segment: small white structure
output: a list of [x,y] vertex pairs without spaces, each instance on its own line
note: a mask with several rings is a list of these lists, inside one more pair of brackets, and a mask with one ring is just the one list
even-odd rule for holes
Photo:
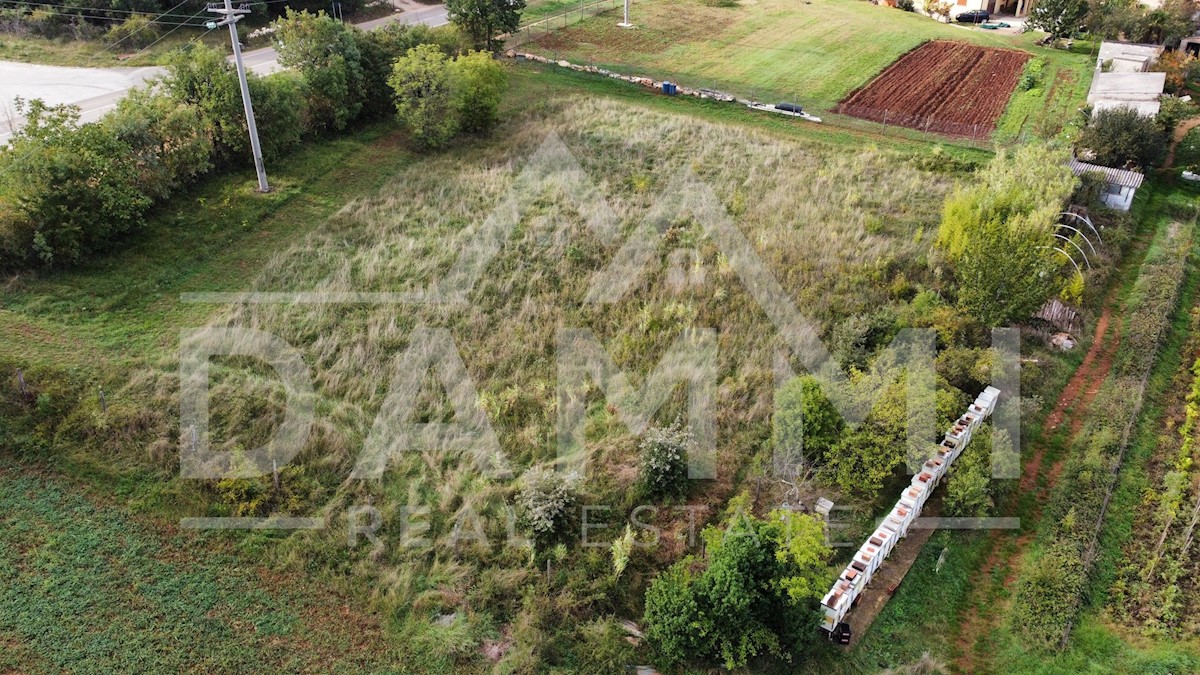
[[1131,207],[1134,196],[1144,179],[1143,174],[1137,172],[1092,164],[1073,159],[1068,165],[1076,177],[1088,173],[1102,174],[1105,183],[1105,187],[1101,196],[1103,203],[1116,210],[1128,211]]

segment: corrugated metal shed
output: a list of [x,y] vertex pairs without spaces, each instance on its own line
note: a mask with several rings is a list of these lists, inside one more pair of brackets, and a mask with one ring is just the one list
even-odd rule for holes
[[1073,159],[1067,164],[1076,176],[1086,173],[1094,172],[1104,174],[1107,183],[1126,187],[1139,188],[1144,179],[1143,174],[1132,171],[1096,165]]

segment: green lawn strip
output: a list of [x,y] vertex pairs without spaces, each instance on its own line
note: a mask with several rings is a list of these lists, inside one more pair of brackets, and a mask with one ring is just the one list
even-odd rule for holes
[[675,114],[685,114],[717,122],[755,129],[793,139],[831,147],[860,150],[866,147],[876,147],[914,155],[930,156],[932,161],[940,157],[970,166],[987,162],[993,154],[989,151],[954,144],[934,136],[926,138],[918,132],[854,120],[855,128],[845,128],[839,125],[811,123],[798,119],[752,109],[732,103],[715,101],[684,96],[666,96],[643,87],[606,77],[527,62],[517,70],[513,85],[527,96],[549,96],[563,92],[599,95]]
[[351,618],[334,620],[341,608],[313,606],[335,600],[326,592],[318,592],[303,579],[272,579],[253,566],[189,535],[155,535],[161,528],[134,519],[112,506],[97,506],[58,481],[10,469],[0,472],[0,571],[6,583],[0,586],[0,645],[6,637],[19,643],[15,667],[80,672],[255,671],[282,672],[371,669],[387,663],[383,644],[369,641],[380,636],[378,630]]
[[623,70],[636,69],[639,74],[676,81],[686,86],[716,88],[759,99],[788,98],[825,113],[851,91],[863,85],[902,54],[930,39],[960,40],[990,47],[1022,49],[1057,60],[1071,55],[1034,46],[1035,35],[999,35],[989,31],[943,24],[913,13],[851,0],[814,0],[801,6],[781,0],[767,0],[730,7],[711,7],[697,0],[653,0],[635,5],[633,21],[639,27],[632,32],[615,26],[619,9],[593,17],[528,44],[526,48],[546,55]]

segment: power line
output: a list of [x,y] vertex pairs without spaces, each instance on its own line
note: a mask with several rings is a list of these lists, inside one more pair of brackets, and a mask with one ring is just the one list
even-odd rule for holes
[[[132,16],[150,16],[153,12],[138,11],[106,8],[102,7],[74,6],[44,2],[31,2],[27,0],[0,0],[0,8],[6,8],[19,9],[24,7],[35,8],[55,8],[69,11],[57,13],[70,14],[88,12],[98,12],[106,14],[120,14]],[[153,21],[157,23],[168,14],[164,13]],[[167,18],[185,18],[184,14],[177,14]],[[88,18],[104,18],[90,16],[83,14],[79,15]]]
[[[91,21],[100,21],[118,24],[119,25],[130,19],[130,17],[116,17],[92,15],[38,8],[36,11],[44,12],[52,15],[70,17],[75,17]],[[149,20],[148,24],[163,26],[177,26],[188,25],[196,27],[203,27],[204,23],[185,23],[169,21]],[[186,18],[196,18],[197,14]]]
[[[103,49],[95,53],[84,62],[85,66],[89,64],[96,59],[108,52],[146,28],[146,26],[141,26],[121,39],[107,46]],[[11,171],[17,168],[22,160],[26,159],[34,153],[36,149],[31,149],[16,161],[12,162],[9,167],[0,172],[0,176],[4,176]],[[191,0],[182,0],[169,9],[157,16],[156,19],[166,15],[176,10]],[[179,28],[177,26],[165,35],[157,39],[150,46],[156,44]],[[204,10],[192,16],[197,18]],[[14,128],[13,132],[14,136],[18,129]]]

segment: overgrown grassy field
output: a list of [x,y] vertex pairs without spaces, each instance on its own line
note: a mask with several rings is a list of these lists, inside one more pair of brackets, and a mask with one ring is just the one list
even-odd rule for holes
[[[399,360],[419,328],[444,329],[451,336],[514,473],[554,459],[556,414],[555,334],[561,327],[590,329],[616,363],[639,383],[674,341],[698,325],[718,329],[718,477],[693,491],[701,522],[764,473],[778,336],[728,257],[687,206],[691,188],[675,210],[661,211],[680,176],[694,176],[747,239],[766,270],[825,337],[848,334],[873,317],[915,326],[950,309],[935,302],[914,312],[915,291],[947,286],[929,257],[944,196],[987,152],[923,144],[905,136],[802,123],[725,104],[660,96],[603,78],[532,66],[516,69],[502,127],[489,139],[465,139],[446,150],[419,156],[390,124],[309,146],[270,168],[275,193],[258,196],[250,172],[212,179],[161,209],[128,248],[72,271],[23,274],[4,280],[0,320],[0,372],[22,371],[31,392],[22,395],[15,377],[0,378],[0,452],[21,467],[0,475],[0,500],[14,515],[0,518],[0,541],[15,547],[15,593],[0,598],[0,667],[69,668],[81,649],[94,651],[102,668],[177,664],[175,624],[145,620],[149,615],[201,616],[203,635],[222,641],[217,667],[238,668],[260,649],[279,670],[322,669],[347,639],[338,630],[317,631],[313,649],[287,655],[309,610],[274,605],[253,590],[231,605],[212,599],[230,589],[215,565],[243,566],[248,585],[265,566],[321,587],[344,584],[382,618],[382,645],[352,667],[395,667],[418,672],[526,672],[549,666],[578,671],[605,652],[631,663],[645,658],[626,645],[614,621],[640,616],[641,589],[663,563],[689,552],[686,519],[662,513],[653,523],[666,531],[660,548],[636,552],[619,584],[611,575],[607,549],[573,548],[544,568],[531,566],[527,549],[452,540],[462,513],[480,513],[489,542],[504,542],[514,483],[481,475],[462,456],[438,451],[404,453],[379,480],[347,480],[391,388]],[[179,331],[200,326],[250,327],[271,332],[298,348],[314,374],[317,424],[296,462],[282,471],[282,498],[268,498],[270,478],[214,482],[178,479]],[[829,648],[805,666],[812,672],[867,671],[913,663],[925,651],[948,661],[989,541],[976,533],[936,534],[912,568],[916,578],[942,580],[932,600],[925,585],[903,584],[872,630],[848,656]],[[217,291],[410,293],[443,277],[473,244],[538,152],[558,147],[570,154],[595,192],[583,200],[561,169],[522,187],[514,227],[495,238],[496,250],[462,304],[227,304],[180,301],[180,293]],[[213,361],[213,447],[234,450],[258,446],[279,426],[280,391],[266,369],[240,359]],[[633,504],[637,439],[593,389],[585,390],[589,503],[613,506],[607,522],[620,524]],[[1170,648],[1111,640],[1112,628],[1090,610],[1077,628],[1075,644],[1050,670],[1118,663],[1125,670],[1195,662]],[[314,533],[133,536],[142,518],[282,514],[324,516],[330,529]],[[653,218],[652,260],[613,304],[587,303],[592,281],[645,219]],[[895,20],[981,40],[1007,40],[864,3],[816,0],[787,15],[830,7],[845,29],[870,30],[849,16],[875,16],[883,31]],[[1082,357],[1034,349],[1030,405],[1050,400]],[[349,510],[369,502],[381,511],[383,546],[346,546]],[[442,385],[427,377],[415,412],[422,421],[455,420]],[[99,637],[27,632],[76,606],[91,603],[81,616]],[[429,549],[405,545],[405,508],[428,507]],[[992,666],[1036,666],[1004,626]],[[771,37],[808,45],[810,66],[841,44],[804,42],[823,22]],[[67,485],[75,480],[121,500],[119,512],[82,499]],[[144,610],[123,623],[104,624],[113,592]],[[883,66],[902,50],[879,37],[858,67]],[[686,411],[686,400],[677,390],[655,420],[665,424]],[[1048,52],[1049,72],[1088,63],[1084,56]],[[196,591],[190,603],[163,597],[167,578]],[[831,101],[851,68],[821,75]],[[718,8],[696,5],[703,12],[759,13],[770,5]],[[117,629],[136,646],[126,653],[107,649]],[[610,209],[615,237],[589,227],[605,217],[600,201]],[[191,562],[193,557],[211,543],[226,557]],[[256,626],[253,636],[226,639],[231,626]],[[85,560],[90,578],[54,561]],[[69,597],[47,591],[57,583],[77,591]],[[941,572],[933,572],[943,547],[949,551]],[[64,532],[57,540],[38,537],[46,529]]]
[[[553,458],[555,439],[554,334],[558,327],[589,328],[625,371],[644,374],[691,324],[720,330],[718,412],[719,473],[692,497],[710,508],[722,504],[752,470],[768,433],[775,350],[781,343],[725,256],[686,209],[657,224],[655,261],[616,303],[595,306],[582,302],[592,279],[680,176],[689,173],[708,186],[767,268],[824,334],[857,314],[904,307],[916,283],[934,288],[939,282],[926,260],[944,194],[966,165],[946,154],[890,142],[887,149],[802,140],[812,132],[749,116],[721,125],[644,106],[560,95],[533,97],[543,82],[526,73],[506,105],[513,116],[492,139],[470,141],[418,160],[387,126],[307,148],[271,169],[276,193],[256,196],[249,174],[215,180],[161,211],[128,250],[71,272],[23,275],[7,280],[0,318],[0,361],[7,372],[21,367],[32,394],[23,396],[14,377],[3,379],[5,452],[118,495],[130,509],[164,516],[261,515],[264,507],[329,518],[330,531],[284,537],[257,533],[220,539],[280,569],[325,579],[344,578],[373,594],[408,668],[431,672],[490,668],[484,646],[502,644],[503,667],[521,670],[539,663],[576,664],[588,645],[607,644],[610,616],[637,617],[641,586],[662,561],[683,553],[685,544],[669,536],[660,550],[636,554],[620,586],[612,581],[605,550],[573,550],[549,575],[530,567],[525,549],[463,545],[413,551],[400,544],[403,506],[431,506],[430,537],[445,540],[455,515],[468,508],[496,516],[512,494],[511,482],[488,480],[452,453],[408,453],[378,481],[346,481],[403,353],[418,325],[449,330],[507,457],[516,470]],[[315,373],[317,429],[295,465],[283,471],[284,505],[261,504],[262,481],[220,485],[177,478],[179,330],[204,325],[257,327],[277,334],[299,348]],[[463,306],[391,305],[213,305],[179,302],[179,293],[201,291],[408,291],[444,275],[544,143],[558,138],[612,211],[618,239],[599,238],[584,223],[596,206],[573,198],[556,173],[539,185]],[[266,372],[237,361],[218,361],[211,398],[215,448],[254,447],[274,431],[280,404]],[[590,393],[586,433],[593,452],[588,496],[622,514],[635,473],[636,438]],[[345,512],[369,498],[382,510],[384,548],[346,548]],[[427,419],[446,415],[445,402],[432,382],[420,405]],[[681,286],[675,282],[678,248],[690,249]],[[659,415],[667,422],[685,409],[677,395]],[[488,520],[488,538],[503,541],[505,522]],[[687,523],[663,516],[658,524],[678,535]],[[6,633],[16,649],[33,649],[32,638]],[[724,114],[699,104],[701,116]]]
[[229,46],[228,32],[222,30],[206,31],[202,24],[192,28],[182,27],[149,48],[142,50],[118,45],[114,47],[100,40],[47,39],[38,37],[20,36],[0,33],[0,60],[4,60],[62,66],[83,67],[142,67],[162,64],[169,53],[194,40],[220,48]]
[[547,34],[524,46],[534,52],[678,82],[686,86],[715,88],[768,101],[777,98],[795,100],[818,111],[828,111],[852,90],[862,86],[900,55],[931,39],[963,40],[985,46],[1023,49],[1048,60],[1048,87],[1060,78],[1059,72],[1072,72],[1070,90],[1081,102],[1090,80],[1090,57],[1085,55],[1090,45],[1078,44],[1074,53],[1036,47],[1034,34],[1012,36],[937,22],[923,16],[856,0],[816,0],[800,3],[777,0],[759,0],[726,7],[711,6],[698,0],[648,0],[633,5],[634,30],[619,29],[611,12]]

